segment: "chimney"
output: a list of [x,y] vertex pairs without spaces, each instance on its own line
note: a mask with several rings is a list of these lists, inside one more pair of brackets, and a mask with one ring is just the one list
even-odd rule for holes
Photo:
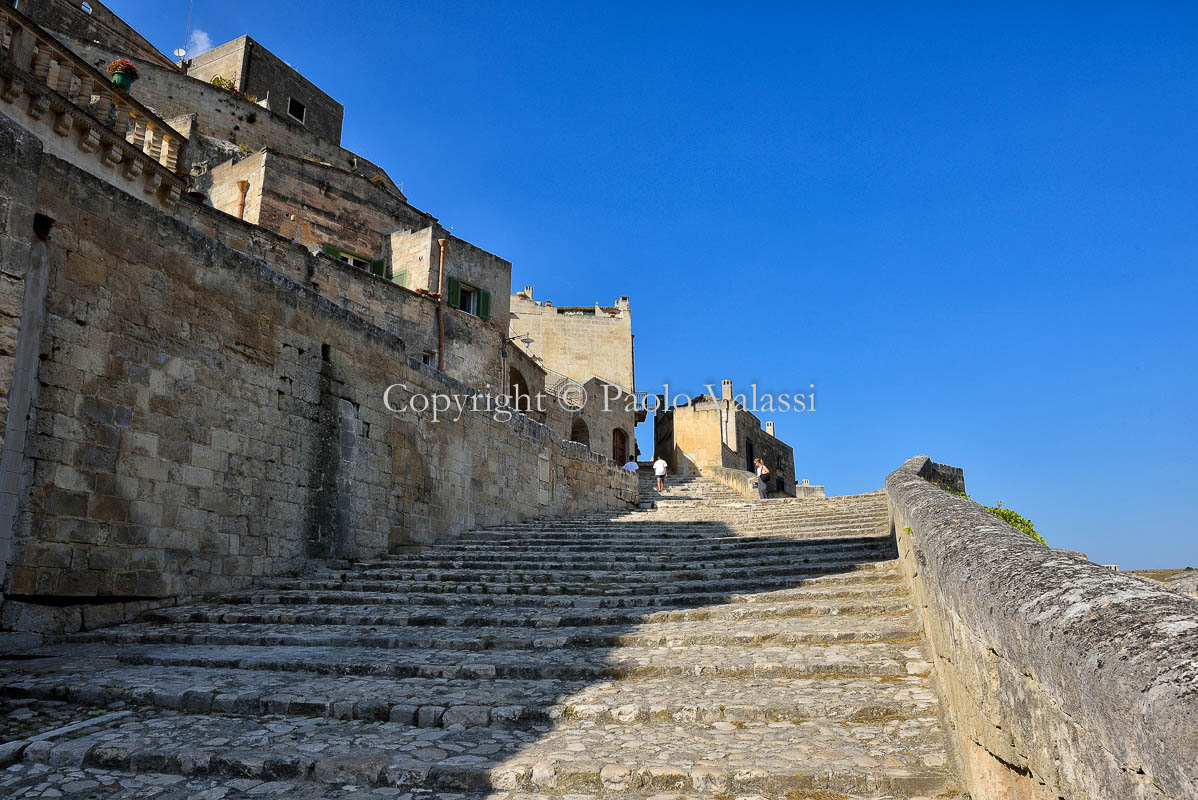
[[767,434],[771,436],[775,436],[775,425],[773,421],[766,421],[766,430]]
[[722,382],[722,399],[727,400],[731,400],[733,397],[732,379],[724,379]]
[[533,286],[529,285],[525,285],[523,289],[523,293],[525,297],[529,300],[533,300]]

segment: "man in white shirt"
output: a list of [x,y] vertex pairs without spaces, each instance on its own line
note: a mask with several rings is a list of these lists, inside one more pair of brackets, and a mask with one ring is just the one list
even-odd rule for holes
[[659,455],[653,464],[653,467],[658,491],[664,491],[665,485],[665,478],[668,466],[665,460]]
[[639,464],[633,459],[629,459],[629,461],[623,465],[623,469],[627,471],[635,473],[639,470]]

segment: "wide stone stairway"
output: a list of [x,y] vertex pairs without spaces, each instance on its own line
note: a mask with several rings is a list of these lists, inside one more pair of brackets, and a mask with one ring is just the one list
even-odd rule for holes
[[0,663],[0,693],[9,718],[0,752],[0,797],[215,798],[785,798],[789,800],[959,797],[957,774],[907,588],[896,565],[884,494],[751,503],[706,480],[672,481],[664,494],[643,486],[655,508],[498,526],[430,549],[233,592],[213,602],[150,612],[136,623],[93,631]]

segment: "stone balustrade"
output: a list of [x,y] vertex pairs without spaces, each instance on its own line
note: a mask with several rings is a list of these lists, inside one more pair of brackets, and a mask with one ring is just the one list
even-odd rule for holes
[[185,148],[188,141],[150,110],[30,20],[6,4],[0,6],[0,100],[11,107],[28,102],[25,112],[32,121],[41,122],[59,138],[74,140],[82,154],[95,154],[111,181],[116,173],[126,182],[142,181],[145,194],[154,196],[165,205],[173,204],[185,188]]

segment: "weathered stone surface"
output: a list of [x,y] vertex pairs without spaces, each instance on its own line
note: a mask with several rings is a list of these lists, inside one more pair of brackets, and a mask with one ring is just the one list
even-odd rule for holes
[[[183,796],[340,797],[352,787],[363,797],[381,797],[531,800],[598,798],[906,798],[956,795],[957,781],[923,647],[887,530],[884,495],[761,504],[718,498],[720,486],[674,484],[657,510],[508,523],[412,554],[373,559],[273,581],[279,588],[226,594],[220,602],[158,609],[139,623],[80,633],[0,672],[0,690],[32,709],[48,704],[120,707],[133,715],[73,732],[64,742],[25,750],[17,769],[0,780],[21,791],[92,781],[119,770],[130,791],[157,776],[188,788]],[[288,603],[308,593],[323,595],[318,602]],[[259,591],[274,596],[270,606],[257,604]],[[325,584],[340,589],[291,588]]]
[[1198,601],[1039,545],[964,497],[951,495],[924,478],[948,472],[921,455],[888,476],[887,488],[904,569],[912,580],[917,607],[923,615],[937,674],[949,700],[948,710],[962,746],[974,798],[1178,798],[1198,796]]

